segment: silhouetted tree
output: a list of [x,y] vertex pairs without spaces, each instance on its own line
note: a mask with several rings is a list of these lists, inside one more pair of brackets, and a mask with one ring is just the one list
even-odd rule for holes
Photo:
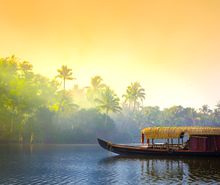
[[66,65],[62,65],[61,69],[58,69],[57,72],[60,73],[56,76],[59,78],[63,80],[63,88],[65,92],[65,86],[66,80],[71,80],[76,79],[72,77],[73,73],[72,74],[72,69],[68,68]]

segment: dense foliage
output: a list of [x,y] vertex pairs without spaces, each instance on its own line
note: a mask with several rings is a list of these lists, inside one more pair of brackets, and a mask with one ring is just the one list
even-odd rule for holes
[[[220,102],[213,111],[206,104],[199,110],[189,107],[175,106],[162,110],[158,107],[143,106],[143,102],[145,98],[145,91],[138,82],[131,83],[127,88],[121,100],[110,87],[103,83],[103,79],[99,76],[91,77],[91,83],[88,87],[80,88],[77,84],[71,89],[66,90],[66,81],[74,79],[71,69],[63,65],[54,79],[50,79],[33,72],[33,67],[28,61],[21,61],[13,55],[12,57],[0,58],[0,142],[5,143],[13,142],[26,143],[95,143],[97,137],[102,137],[110,139],[114,141],[119,140],[125,142],[138,141],[140,129],[147,126],[186,126],[193,125],[220,126]],[[58,82],[61,78],[61,83]]]

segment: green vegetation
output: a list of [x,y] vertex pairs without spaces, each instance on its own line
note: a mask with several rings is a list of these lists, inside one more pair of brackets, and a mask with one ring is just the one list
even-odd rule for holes
[[101,93],[99,98],[96,99],[97,104],[97,108],[102,111],[104,111],[106,115],[106,119],[105,123],[107,123],[107,118],[109,114],[110,111],[116,113],[116,112],[120,112],[121,108],[119,105],[119,101],[120,101],[116,94],[108,87],[106,87]]
[[138,110],[140,107],[140,102],[143,106],[143,101],[145,98],[145,90],[141,87],[140,83],[137,82],[131,83],[131,85],[127,87],[126,94],[122,96],[125,98],[125,104],[128,104],[129,111],[131,108],[132,105],[133,107],[132,111]]
[[33,67],[28,61],[21,61],[13,55],[12,57],[0,58],[0,142],[5,143],[95,143],[97,137],[107,138],[116,141],[124,142],[139,141],[139,132],[141,128],[149,126],[197,126],[220,126],[220,102],[213,111],[206,105],[202,106],[199,110],[189,107],[175,106],[161,110],[157,107],[144,106],[143,102],[145,98],[145,91],[138,82],[131,83],[128,87],[121,100],[110,87],[103,83],[103,79],[99,76],[91,77],[91,84],[87,87],[81,88],[78,84],[74,85],[72,89],[66,89],[66,80],[74,80],[72,70],[65,66],[58,70],[58,74],[54,79],[50,79],[33,72]]
[[72,69],[70,69],[66,66],[62,65],[61,69],[59,69],[56,71],[60,74],[57,75],[57,77],[63,80],[63,88],[65,92],[65,86],[66,80],[71,80],[76,79],[72,77]]

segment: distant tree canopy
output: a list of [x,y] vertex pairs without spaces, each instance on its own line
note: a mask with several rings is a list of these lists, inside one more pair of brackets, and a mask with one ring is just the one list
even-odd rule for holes
[[128,104],[129,109],[131,109],[132,106],[133,111],[140,108],[140,104],[143,104],[143,100],[145,99],[145,92],[144,88],[142,88],[139,82],[136,82],[132,83],[127,87],[126,94],[123,95],[123,96],[125,99],[125,103]]
[[[122,97],[123,101],[121,101],[118,95],[109,87],[103,81],[102,77],[98,76],[92,77],[89,86],[81,88],[77,83],[70,89],[66,88],[66,80],[73,80],[74,78],[71,69],[64,65],[58,70],[58,75],[53,79],[34,73],[32,64],[26,61],[22,61],[14,56],[9,57],[0,58],[0,142],[7,143],[83,143],[95,143],[97,137],[105,137],[113,140],[117,139],[121,141],[139,141],[138,135],[140,129],[147,126],[186,126],[190,125],[209,126],[220,126],[220,101],[216,106],[215,110],[211,110],[208,105],[202,106],[199,110],[189,107],[175,106],[161,110],[159,107],[144,106],[145,95],[145,89],[137,82],[131,83],[127,88],[124,95]],[[58,79],[62,79],[62,83],[59,83]]]
[[103,90],[106,86],[103,82],[103,79],[99,76],[95,76],[91,78],[90,86],[87,89],[86,93],[88,101],[93,105],[95,105],[96,101],[96,99],[100,97]]
[[[97,108],[102,111],[104,111],[106,115],[106,119],[109,114],[109,112],[115,112],[113,113],[120,112],[121,108],[119,104],[119,100],[120,101],[116,94],[108,87],[106,87],[100,95],[100,97],[95,100],[97,103]],[[108,120],[104,121],[106,122]]]
[[63,80],[63,88],[65,92],[66,86],[66,80],[71,80],[76,79],[72,77],[72,73],[73,75],[72,71],[73,70],[69,68],[65,65],[62,65],[61,69],[59,69],[56,71],[60,74],[57,75],[57,78],[59,78]]
[[5,139],[11,138],[9,139],[13,141],[19,140],[22,141],[23,137],[24,126],[36,113],[39,109],[44,108],[53,111],[57,102],[57,91],[57,83],[37,74],[34,74],[32,70],[32,65],[27,62],[21,62],[14,56],[9,57],[0,59],[0,92],[1,90],[0,97],[1,106],[0,109],[0,121],[2,133],[2,137]]

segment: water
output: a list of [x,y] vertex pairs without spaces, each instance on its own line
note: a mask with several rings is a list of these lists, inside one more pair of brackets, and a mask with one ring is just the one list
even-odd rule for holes
[[121,185],[125,184],[129,184],[133,185],[138,184],[215,184],[220,184],[220,159],[216,158],[167,158],[159,157],[138,158],[120,157],[106,151],[96,145],[43,145],[23,146],[14,145],[12,146],[0,146],[0,184],[73,184],[117,184]]

